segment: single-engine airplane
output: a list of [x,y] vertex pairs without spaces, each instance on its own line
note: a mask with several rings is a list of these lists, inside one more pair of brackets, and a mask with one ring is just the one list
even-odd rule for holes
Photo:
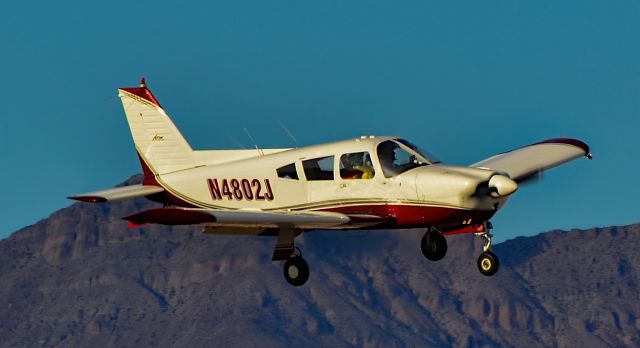
[[397,137],[381,136],[366,136],[332,143],[296,148],[222,150],[201,151],[192,149],[147,86],[143,77],[139,87],[120,88],[119,93],[145,178],[141,184],[76,195],[68,198],[86,202],[97,203],[140,197],[163,203],[164,207],[139,212],[123,218],[133,227],[149,224],[182,225],[202,225],[204,234],[256,235],[277,237],[272,260],[284,260],[284,276],[291,285],[300,286],[309,279],[309,267],[293,240],[303,232],[313,230],[347,230],[417,228],[425,231],[420,250],[429,261],[441,260],[447,252],[446,235],[474,233],[484,239],[484,246],[477,263],[479,271],[486,276],[494,275],[499,267],[499,259],[491,250],[490,220],[524,181],[538,175],[543,171],[584,156],[591,158],[588,145],[576,139],[564,138],[550,139],[499,154],[466,167],[446,165],[408,141]]

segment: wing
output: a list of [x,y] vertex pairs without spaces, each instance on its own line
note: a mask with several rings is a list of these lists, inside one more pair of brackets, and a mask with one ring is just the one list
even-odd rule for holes
[[94,203],[99,203],[120,200],[130,198],[141,197],[165,191],[164,189],[158,186],[142,185],[138,184],[99,191],[69,196],[68,198],[80,201]]
[[345,214],[333,212],[307,211],[302,212],[282,211],[236,210],[213,210],[194,208],[158,208],[141,212],[124,218],[129,221],[129,227],[135,227],[152,223],[171,225],[185,225],[204,224],[203,234],[241,234],[278,236],[272,260],[287,260],[294,251],[294,238],[302,230],[325,229],[339,229],[347,227],[351,228],[355,226],[362,227],[385,223],[387,219],[374,215],[358,214],[351,216]]
[[547,140],[497,155],[471,165],[471,167],[476,167],[485,168],[508,174],[515,182],[520,182],[543,171],[560,165],[578,158],[585,156],[591,159],[592,156],[589,151],[589,146],[583,142],[579,140],[567,138],[557,138]]
[[[292,227],[298,229],[328,229],[349,225],[353,222],[349,216],[341,213],[313,211],[296,212],[292,211],[230,210],[215,210],[195,208],[158,208],[141,212],[124,218],[129,222],[129,227],[134,227],[152,223],[170,225],[182,225],[205,224],[205,232],[214,233],[215,228],[225,228],[234,234],[244,230],[249,234],[257,234],[266,229],[278,229],[282,227]],[[359,216],[355,218],[361,222],[363,218],[369,223],[385,221],[377,216]]]

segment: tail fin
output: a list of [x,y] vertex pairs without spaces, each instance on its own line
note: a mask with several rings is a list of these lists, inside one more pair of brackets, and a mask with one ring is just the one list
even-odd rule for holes
[[126,88],[119,88],[119,94],[124,108],[136,149],[141,158],[143,169],[146,163],[153,175],[164,174],[194,167],[195,164],[193,150],[176,127],[157,100],[146,86],[144,78],[141,79],[140,87]]

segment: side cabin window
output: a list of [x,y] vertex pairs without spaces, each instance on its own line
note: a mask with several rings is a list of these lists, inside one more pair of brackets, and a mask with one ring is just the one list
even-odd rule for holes
[[298,175],[296,170],[295,163],[292,163],[276,169],[277,174],[279,178],[298,180]]
[[370,179],[374,177],[375,171],[370,156],[368,152],[359,152],[355,153],[343,154],[340,158],[340,175],[342,179]]
[[395,142],[390,140],[380,143],[377,147],[378,158],[380,162],[385,177],[389,178],[397,175],[414,168],[427,165],[424,161],[417,157],[415,153],[410,153]]
[[334,156],[327,156],[324,157],[306,160],[302,162],[304,171],[306,176],[307,180],[334,180]]

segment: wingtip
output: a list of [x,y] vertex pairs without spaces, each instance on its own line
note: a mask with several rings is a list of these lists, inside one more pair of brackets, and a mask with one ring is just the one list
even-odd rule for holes
[[552,138],[554,139],[549,139],[542,141],[536,144],[548,144],[546,143],[555,144],[563,144],[572,145],[580,148],[585,152],[585,156],[589,158],[593,157],[591,155],[589,145],[584,142],[580,140],[572,138]]
[[68,196],[67,199],[68,199],[89,203],[101,203],[108,202],[106,201],[108,200],[103,197],[95,196]]

